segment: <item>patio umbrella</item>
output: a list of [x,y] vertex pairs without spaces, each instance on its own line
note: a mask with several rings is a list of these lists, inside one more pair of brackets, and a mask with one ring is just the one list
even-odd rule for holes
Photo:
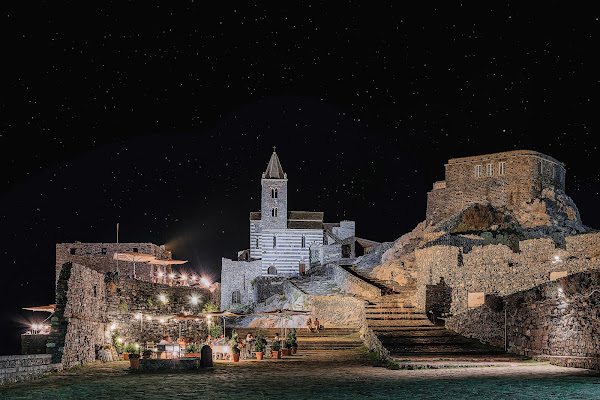
[[257,313],[249,314],[252,315],[274,315],[279,317],[280,319],[281,325],[281,329],[282,337],[285,337],[285,332],[283,326],[283,321],[282,317],[285,316],[306,315],[310,313],[308,311],[300,310],[290,310],[280,309],[282,310],[277,310],[261,312]]
[[170,260],[172,259],[166,260],[159,259],[149,260],[149,264],[156,265],[161,265],[164,267],[163,276],[163,283],[166,283],[166,266],[169,265],[178,265],[187,263],[187,260]]
[[53,313],[55,310],[55,304],[49,304],[51,305],[43,306],[39,306],[22,308],[22,309],[30,311],[40,311]]
[[133,263],[133,278],[136,279],[135,266],[135,262],[148,262],[155,259],[153,255],[135,252],[125,252],[121,253],[115,253],[113,257],[114,260],[128,261]]

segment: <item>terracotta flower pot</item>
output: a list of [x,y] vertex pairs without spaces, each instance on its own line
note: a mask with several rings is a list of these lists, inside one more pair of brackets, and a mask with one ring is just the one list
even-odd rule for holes
[[232,354],[232,358],[233,362],[239,362],[240,355],[239,353],[237,354]]
[[291,352],[292,354],[296,354],[297,352],[297,347],[291,347]]
[[129,359],[130,363],[130,369],[133,370],[139,370],[139,358],[131,358]]
[[129,353],[123,353],[123,360],[129,360]]
[[281,355],[284,356],[290,356],[291,354],[291,349],[289,348],[283,348],[281,351]]
[[280,359],[281,357],[281,352],[279,351],[271,351],[271,358]]
[[257,360],[262,360],[263,358],[263,352],[256,352],[256,356]]

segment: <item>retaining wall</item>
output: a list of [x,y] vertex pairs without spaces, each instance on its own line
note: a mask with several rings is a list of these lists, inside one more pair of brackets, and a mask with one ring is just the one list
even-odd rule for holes
[[48,354],[37,354],[35,355],[18,355],[0,356],[0,385],[37,378],[47,375],[53,372],[62,370],[62,364],[51,364],[52,355]]

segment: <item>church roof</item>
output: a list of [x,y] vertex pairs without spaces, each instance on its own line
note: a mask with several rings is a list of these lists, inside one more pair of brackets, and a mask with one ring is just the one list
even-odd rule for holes
[[266,170],[263,174],[263,179],[287,179],[287,174],[284,173],[281,164],[277,155],[275,151],[272,154]]

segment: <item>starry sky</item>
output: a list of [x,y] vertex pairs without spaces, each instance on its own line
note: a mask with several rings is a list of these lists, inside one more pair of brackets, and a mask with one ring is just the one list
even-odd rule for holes
[[3,66],[0,100],[0,261],[3,266],[0,353],[18,353],[19,335],[32,315],[20,308],[54,302],[54,245],[61,242],[114,242],[116,222],[120,222],[120,241],[166,244],[176,258],[189,260],[189,269],[218,281],[221,256],[233,258],[237,251],[248,247],[248,212],[260,210],[260,180],[274,145],[289,179],[289,209],[325,212],[326,221],[355,220],[359,236],[379,241],[392,241],[424,219],[427,192],[434,181],[442,179],[447,158],[518,149],[538,150],[567,163],[567,193],[576,201],[586,226],[600,227],[597,205],[600,189],[597,164],[599,89],[599,13],[591,9],[527,9],[518,3],[472,8],[460,5],[405,9],[397,1],[366,7],[358,2],[278,4],[278,8],[248,1],[217,8],[197,0],[169,6],[135,2],[14,2],[3,8],[1,19]]

